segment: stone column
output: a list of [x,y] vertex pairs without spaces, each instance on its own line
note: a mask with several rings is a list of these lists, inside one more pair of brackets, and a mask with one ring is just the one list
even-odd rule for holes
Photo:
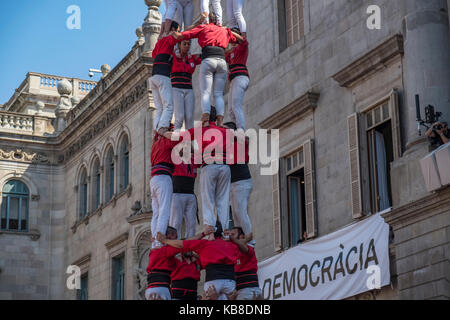
[[70,98],[70,94],[72,93],[72,86],[68,80],[64,79],[58,82],[58,92],[61,96],[56,108],[55,112],[56,116],[56,121],[55,134],[61,133],[65,129],[66,125],[66,117],[72,106]]
[[430,104],[437,110],[445,113],[444,117],[449,117],[448,110],[450,110],[450,42],[448,16],[442,9],[447,7],[446,0],[429,1],[425,0],[407,0],[405,4],[406,13],[403,23],[405,53],[404,58],[404,67],[405,105],[402,111],[402,117],[404,130],[403,135],[407,154],[413,146],[422,141],[418,135],[416,119],[415,94],[420,94],[421,110],[422,118],[424,118],[424,107]]
[[155,46],[161,29],[162,17],[158,10],[158,9],[161,4],[162,0],[145,0],[145,2],[148,7],[148,14],[142,26],[142,29],[144,33],[145,39],[144,49],[144,53],[147,54],[151,53]]

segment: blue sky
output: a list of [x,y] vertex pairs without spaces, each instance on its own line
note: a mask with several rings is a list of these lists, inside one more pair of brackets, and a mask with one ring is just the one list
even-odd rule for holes
[[[8,1],[0,0],[0,104],[6,103],[23,80],[29,71],[88,79],[88,68],[95,68],[99,69],[101,65],[107,63],[113,68],[130,50],[137,39],[135,32],[136,28],[142,24],[147,12],[147,7],[144,0],[43,0],[22,0]],[[70,15],[65,12],[70,5],[78,5],[81,10],[81,30],[69,30],[66,26],[66,22]],[[163,4],[159,11],[164,11]],[[98,80],[99,75],[93,79]]]

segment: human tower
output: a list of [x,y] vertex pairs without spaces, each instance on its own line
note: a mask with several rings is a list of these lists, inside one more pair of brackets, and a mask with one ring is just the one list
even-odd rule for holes
[[[213,11],[209,12],[210,3],[206,0],[201,1],[202,16],[198,22],[192,25],[193,9],[192,0],[166,0],[166,11],[159,38],[153,51],[154,64],[152,76],[149,81],[156,109],[154,120],[154,138],[151,155],[151,176],[150,185],[153,214],[151,225],[152,239],[152,249],[149,254],[147,300],[198,300],[197,287],[202,268],[206,271],[203,299],[227,300],[231,299],[246,300],[259,299],[261,295],[257,274],[257,263],[252,236],[252,227],[247,210],[248,201],[253,187],[248,162],[248,141],[245,137],[245,119],[242,107],[245,93],[249,85],[249,73],[246,65],[250,47],[246,38],[246,24],[242,12],[244,0],[228,0],[229,27],[222,26],[222,9],[219,0],[211,0]],[[193,89],[192,75],[200,64],[200,86],[202,115],[198,126],[194,126],[195,95]],[[200,168],[200,197],[202,205],[203,233],[195,234],[198,218],[197,197],[193,188]],[[228,114],[230,122],[224,123],[225,105],[223,96],[227,78],[230,83],[228,102]],[[190,41],[195,37],[202,48],[201,56],[190,54]],[[179,241],[181,225],[184,218],[186,229],[184,239]],[[230,227],[230,205],[232,210],[234,226]],[[180,26],[184,24],[184,31],[180,33]],[[215,107],[210,105],[213,95]],[[186,130],[181,132],[183,125]]]

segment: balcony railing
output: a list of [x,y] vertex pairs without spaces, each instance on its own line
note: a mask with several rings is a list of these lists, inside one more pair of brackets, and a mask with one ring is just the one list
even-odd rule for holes
[[26,115],[24,114],[0,111],[0,132],[8,132],[20,134],[25,134],[42,136],[45,134],[50,134],[54,131],[53,127],[51,123],[52,119],[46,117],[33,115]]

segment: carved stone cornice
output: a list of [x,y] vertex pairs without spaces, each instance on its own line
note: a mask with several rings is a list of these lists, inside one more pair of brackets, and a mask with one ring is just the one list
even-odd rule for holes
[[89,263],[91,259],[91,255],[90,253],[86,255],[72,263],[72,265],[81,266]]
[[129,233],[127,232],[124,233],[110,241],[106,243],[105,244],[105,245],[109,251],[110,250],[116,246],[128,240]]
[[371,75],[380,69],[385,67],[388,62],[398,56],[403,55],[404,51],[403,42],[403,35],[398,34],[390,38],[374,49],[344,68],[333,76],[333,79],[338,82],[341,87],[351,87],[361,80]]
[[32,229],[27,232],[11,231],[1,231],[0,229],[0,235],[4,234],[5,235],[11,235],[28,236],[33,241],[37,241],[40,239],[41,235],[40,231],[36,229]]
[[132,225],[150,222],[152,217],[152,213],[143,213],[141,214],[133,215],[129,217],[126,219],[128,223],[129,223]]
[[317,102],[321,94],[310,92],[306,93],[282,109],[258,124],[262,129],[280,129],[288,126],[302,118],[308,113],[314,110],[317,106]]
[[382,215],[386,223],[393,227],[394,231],[409,225],[428,218],[432,216],[450,210],[450,187],[447,187],[430,195],[417,200],[400,207],[394,209],[389,212]]
[[13,149],[9,149],[0,147],[0,160],[7,161],[21,162],[25,163],[40,164],[49,165],[56,164],[55,161],[52,161],[52,157],[46,153],[40,152],[36,152],[31,150]]

